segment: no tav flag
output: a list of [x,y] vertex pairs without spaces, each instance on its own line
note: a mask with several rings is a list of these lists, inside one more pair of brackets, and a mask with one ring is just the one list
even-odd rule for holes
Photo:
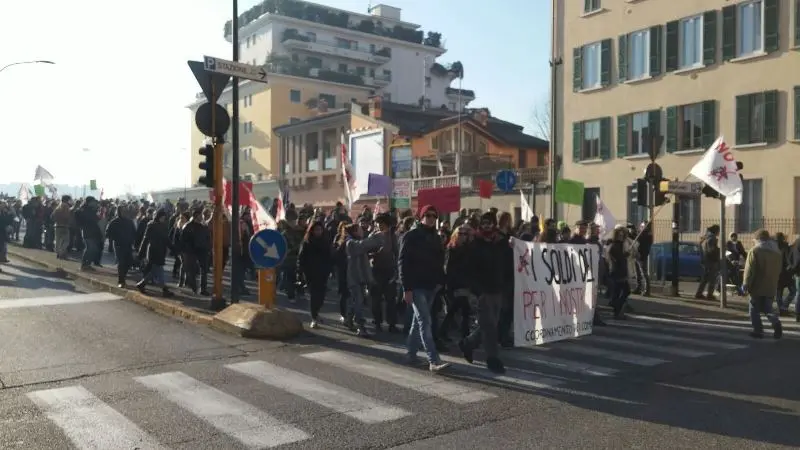
[[732,152],[721,135],[709,148],[700,160],[695,164],[689,173],[725,197],[725,206],[738,205],[742,203],[742,196],[743,186],[741,178],[738,173],[738,165]]

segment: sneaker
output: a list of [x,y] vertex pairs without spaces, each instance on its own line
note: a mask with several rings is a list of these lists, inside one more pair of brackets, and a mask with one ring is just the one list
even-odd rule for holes
[[370,336],[364,327],[359,327],[356,332],[356,336],[358,337],[365,338],[369,338]]
[[318,326],[318,322],[316,320],[312,320],[309,326],[310,326],[311,329],[316,329]]
[[452,364],[448,363],[439,361],[437,362],[431,362],[429,365],[429,370],[432,372],[436,373],[441,371],[449,367]]
[[773,338],[777,340],[782,338],[782,323],[778,322],[774,325],[773,334]]

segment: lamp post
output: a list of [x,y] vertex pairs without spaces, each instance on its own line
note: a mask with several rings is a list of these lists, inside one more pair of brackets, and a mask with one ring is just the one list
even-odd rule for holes
[[10,67],[18,65],[31,64],[56,64],[52,61],[46,60],[33,60],[31,61],[21,61],[8,64],[4,66],[0,67],[0,72],[1,72]]

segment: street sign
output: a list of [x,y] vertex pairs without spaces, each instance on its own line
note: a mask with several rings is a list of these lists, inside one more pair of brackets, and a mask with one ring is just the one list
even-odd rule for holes
[[685,196],[700,196],[702,192],[703,183],[697,182],[675,181],[662,181],[658,189],[662,192]]
[[259,82],[267,83],[267,73],[264,67],[235,62],[208,56],[204,56],[204,67],[206,71],[224,74],[234,77],[243,78]]
[[257,267],[265,269],[273,268],[281,264],[286,255],[287,249],[287,242],[281,233],[275,230],[269,229],[265,229],[256,233],[251,239],[249,243],[249,249],[251,258],[253,262]]
[[206,136],[214,138],[220,138],[225,135],[230,127],[231,121],[226,109],[217,103],[213,103],[213,107],[216,111],[215,112],[216,117],[212,118],[212,103],[204,103],[197,109],[195,117],[195,122],[198,129]]
[[512,192],[517,182],[517,175],[513,171],[509,170],[502,170],[497,173],[495,181],[495,185],[502,191],[506,193]]
[[216,103],[223,91],[230,81],[230,76],[226,74],[210,72],[206,71],[202,62],[194,61],[187,61],[188,64],[208,102],[211,103]]
[[661,167],[656,163],[650,163],[646,168],[644,172],[644,178],[652,182],[653,180],[657,181],[663,179],[663,171]]

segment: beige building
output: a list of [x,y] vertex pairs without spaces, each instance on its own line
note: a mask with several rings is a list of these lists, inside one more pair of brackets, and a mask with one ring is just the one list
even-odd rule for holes
[[[640,222],[646,218],[646,209],[636,205],[631,186],[649,163],[649,140],[641,138],[651,132],[664,137],[657,161],[668,179],[685,179],[691,168],[717,136],[722,134],[743,166],[744,186],[743,205],[726,209],[728,227],[745,233],[762,226],[793,234],[800,215],[800,171],[796,163],[800,154],[800,0],[705,0],[701,2],[666,0],[555,0],[553,53],[563,61],[557,70],[556,89],[558,150],[563,162],[560,176],[583,181],[587,189],[583,207],[571,207],[565,212],[569,221],[595,216],[595,193],[600,195],[619,221]],[[720,209],[718,200],[700,198],[680,202],[682,231],[693,233],[719,221]],[[669,204],[656,214],[657,238],[667,237],[672,210]]]

